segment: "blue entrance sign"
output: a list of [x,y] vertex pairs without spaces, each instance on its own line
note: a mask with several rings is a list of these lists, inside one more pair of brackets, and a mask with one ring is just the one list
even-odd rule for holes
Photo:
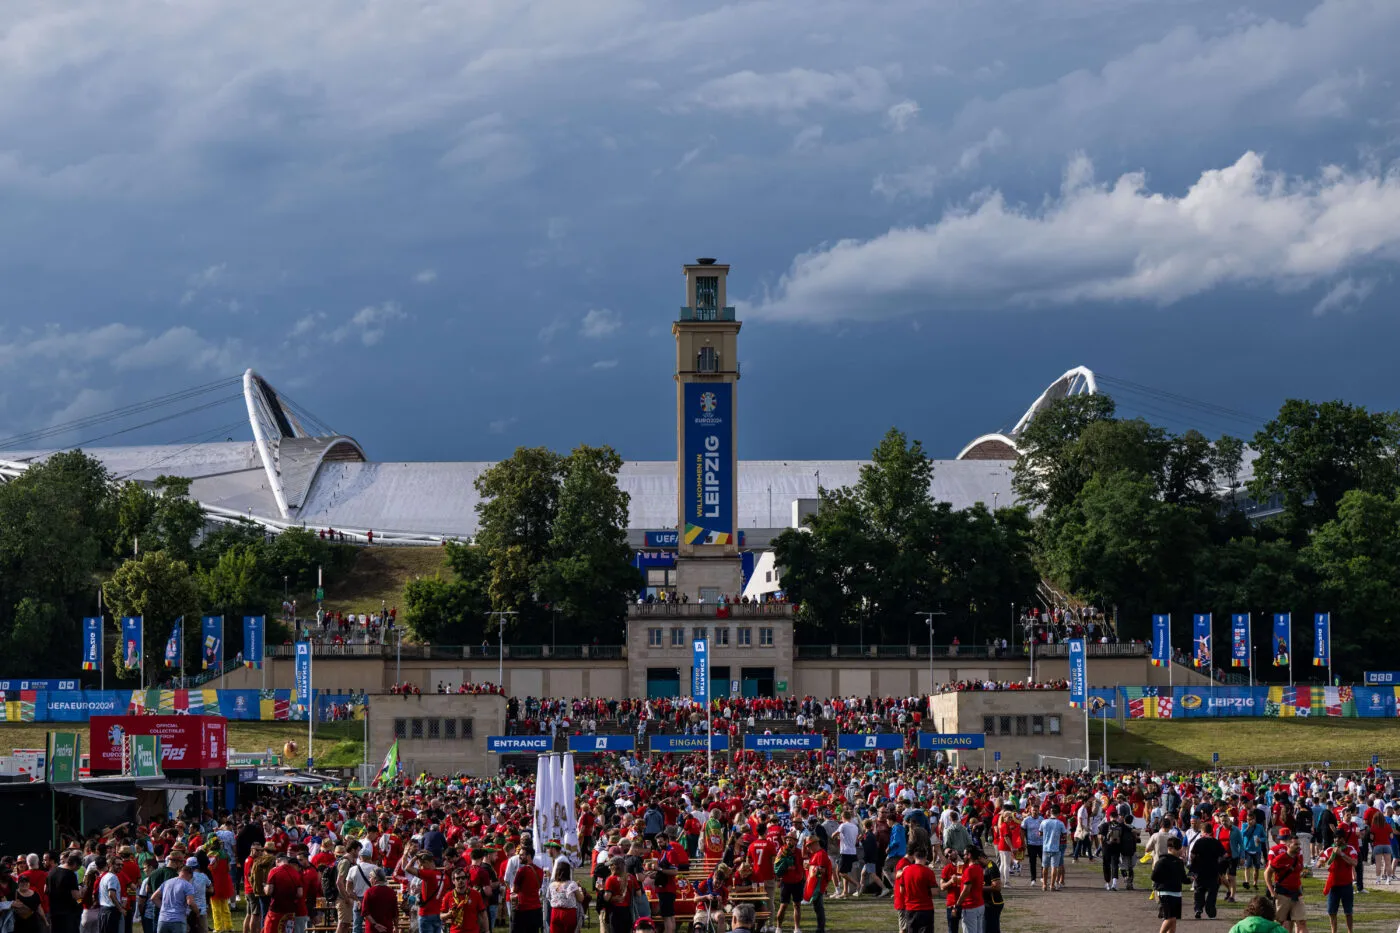
[[683,453],[686,482],[682,497],[684,510],[681,519],[686,543],[694,545],[730,545],[736,543],[735,488],[733,449],[733,403],[732,386],[722,381],[684,384]]
[[1368,685],[1389,685],[1400,684],[1400,671],[1366,671],[1364,674],[1364,683]]
[[487,751],[491,753],[545,753],[553,751],[553,739],[548,736],[487,736]]
[[613,752],[634,751],[637,743],[632,735],[573,735],[568,737],[568,750],[572,752]]
[[897,733],[881,733],[877,734],[841,734],[838,739],[838,748],[847,751],[868,751],[902,749],[906,746],[904,736]]
[[784,751],[817,750],[822,748],[822,736],[818,734],[792,734],[776,735],[751,733],[743,736],[743,749],[750,751]]
[[[651,752],[704,752],[706,748],[705,735],[655,735],[650,737],[649,744]],[[715,734],[711,736],[710,750],[720,752],[729,750],[729,736],[724,734]]]
[[948,750],[963,749],[979,749],[985,747],[985,735],[978,733],[953,733],[949,734],[921,732],[918,737],[918,744],[920,749],[927,750],[944,749]]

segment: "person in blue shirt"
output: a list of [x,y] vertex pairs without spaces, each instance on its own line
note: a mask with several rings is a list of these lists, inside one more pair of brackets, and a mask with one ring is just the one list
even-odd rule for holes
[[1250,811],[1246,824],[1239,831],[1241,835],[1241,857],[1245,872],[1245,880],[1241,886],[1245,889],[1258,889],[1260,871],[1263,866],[1265,852],[1267,844],[1267,834],[1258,817],[1259,811],[1255,809]]
[[1042,820],[1039,826],[1042,840],[1043,868],[1041,879],[1042,890],[1059,890],[1064,885],[1064,856],[1061,844],[1067,832],[1067,828],[1064,823],[1052,814],[1049,818]]
[[1036,811],[1032,810],[1022,822],[1030,871],[1030,882],[1033,887],[1040,875],[1039,867],[1042,857],[1042,850],[1043,838],[1041,829],[1043,821]]

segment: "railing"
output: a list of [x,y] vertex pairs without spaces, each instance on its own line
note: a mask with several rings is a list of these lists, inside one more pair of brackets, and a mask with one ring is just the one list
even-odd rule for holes
[[768,602],[743,604],[655,603],[628,604],[628,618],[680,619],[685,618],[747,619],[752,618],[792,618],[796,607],[789,603]]
[[[905,660],[912,659],[927,661],[930,657],[930,646],[926,644],[888,645],[821,645],[795,645],[796,660],[849,659]],[[1019,645],[1004,649],[983,645],[933,645],[932,657],[956,660],[1025,660],[1029,656],[1026,647]],[[1089,657],[1146,657],[1148,653],[1145,645],[1138,644],[1090,644],[1086,646]],[[1037,658],[1067,658],[1068,646],[1064,644],[1036,645],[1035,652]]]
[[711,321],[735,321],[735,307],[713,308],[695,308],[683,305],[680,309],[680,316],[679,320],[683,322],[694,321],[706,322]]
[[[502,653],[499,645],[431,645],[390,643],[386,645],[374,644],[315,644],[312,655],[316,658],[357,658],[450,661],[497,661]],[[618,660],[626,657],[626,647],[621,645],[514,645],[507,643],[503,652],[505,660]],[[294,658],[294,648],[291,644],[267,647],[268,658],[289,659]]]

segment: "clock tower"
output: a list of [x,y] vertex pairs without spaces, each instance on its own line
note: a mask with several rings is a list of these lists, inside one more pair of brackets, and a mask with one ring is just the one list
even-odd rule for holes
[[741,325],[727,301],[726,277],[730,267],[708,257],[683,266],[686,302],[672,328],[676,346],[678,548],[676,588],[693,602],[703,598],[707,604],[727,595],[736,598],[742,591],[742,568],[739,554],[738,503],[738,464],[736,438],[737,384],[740,376],[737,354],[737,338]]

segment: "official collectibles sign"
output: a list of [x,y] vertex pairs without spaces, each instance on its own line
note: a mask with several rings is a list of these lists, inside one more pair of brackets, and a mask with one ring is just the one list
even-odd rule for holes
[[735,489],[732,412],[732,385],[720,382],[686,383],[684,387],[684,457],[686,482],[684,493],[684,540],[694,545],[724,545],[736,543],[735,512]]
[[225,769],[227,765],[226,720],[221,717],[188,715],[184,716],[92,716],[89,722],[91,758],[91,767],[94,772],[120,772],[123,765],[122,753],[123,739],[129,736],[154,736],[159,738],[163,764],[167,770],[183,771],[188,770]]

